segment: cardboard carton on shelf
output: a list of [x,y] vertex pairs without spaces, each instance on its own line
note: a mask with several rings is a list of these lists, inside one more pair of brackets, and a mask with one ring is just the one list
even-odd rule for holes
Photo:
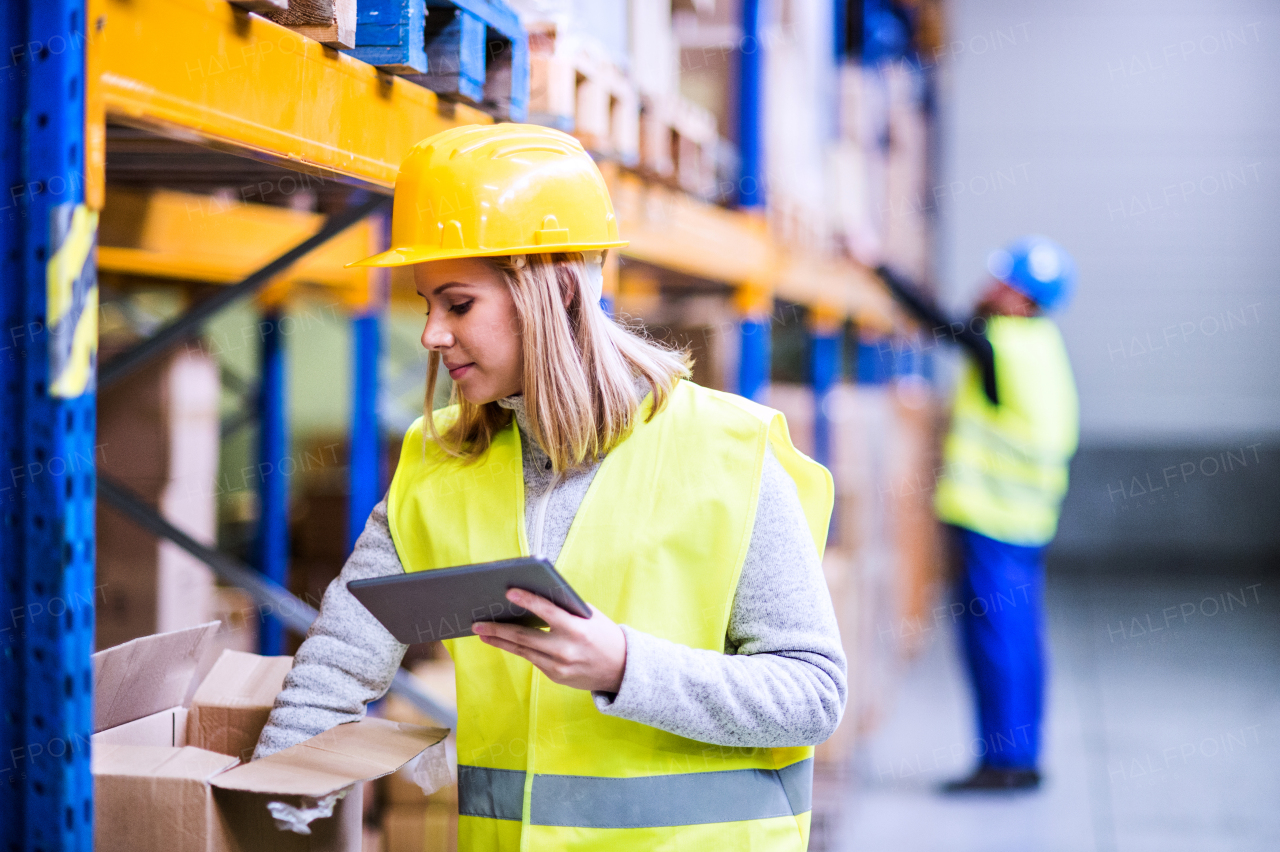
[[247,592],[234,586],[218,586],[214,588],[213,605],[210,620],[221,621],[221,626],[214,640],[215,649],[229,649],[250,653],[259,646],[259,628],[262,617],[262,611]]
[[457,808],[431,802],[424,805],[393,804],[388,807],[383,816],[384,843],[386,852],[457,852]]
[[[216,537],[216,486],[219,451],[219,369],[216,357],[189,347],[140,370],[100,395],[95,459],[100,471],[131,489],[176,526],[199,541],[211,545]],[[209,568],[173,544],[155,538],[104,504],[97,514],[97,583],[99,591],[96,625],[97,647],[110,647],[140,636],[171,631],[209,621],[214,607],[214,576]]]
[[[856,598],[856,589],[849,554],[841,549],[828,546],[822,561],[823,572],[830,592],[850,675],[849,680],[850,688],[855,684],[854,672],[859,655]],[[827,740],[815,748],[815,763],[827,766],[842,766],[851,758],[858,736],[858,720],[855,713],[846,711],[837,728]],[[847,705],[857,705],[851,694]]]
[[370,718],[338,726],[307,741],[252,763],[242,763],[238,757],[187,744],[193,740],[242,749],[255,740],[286,671],[288,659],[225,652],[194,692],[191,705],[184,704],[219,625],[215,623],[140,638],[94,655],[95,709],[92,762],[95,787],[95,845],[102,849],[178,852],[294,852],[358,852],[362,845],[362,783],[411,765],[413,775],[429,788],[449,781],[443,743],[448,731]]

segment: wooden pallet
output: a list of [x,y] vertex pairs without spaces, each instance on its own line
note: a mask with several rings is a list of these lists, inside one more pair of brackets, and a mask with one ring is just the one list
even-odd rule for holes
[[231,0],[234,4],[253,11],[306,37],[336,49],[353,48],[356,43],[357,0]]
[[576,111],[576,72],[572,60],[556,54],[556,26],[550,22],[537,22],[529,25],[530,86],[529,121],[569,132],[573,131]]
[[530,25],[530,121],[573,133],[589,150],[631,166],[639,162],[639,96],[626,74],[605,56],[582,45],[570,52],[558,42],[555,24],[549,21]]
[[709,197],[715,193],[716,148],[718,135],[714,116],[707,110],[678,95],[647,95],[642,98],[640,120],[640,163],[642,170],[660,178],[672,180],[685,190],[701,197]]
[[260,13],[278,11],[284,11],[288,9],[288,0],[228,0],[231,4],[244,9],[248,11]]
[[777,240],[792,252],[824,255],[831,251],[831,236],[825,209],[783,192],[773,192],[767,195],[768,203],[767,216],[771,232]]
[[576,107],[574,133],[586,147],[612,157],[629,166],[638,165],[640,149],[640,101],[637,91],[628,78],[615,64],[581,52],[575,62],[575,95]]
[[426,0],[425,9],[423,0],[360,0],[357,17],[356,46],[347,53],[390,73],[408,78],[449,98],[477,105],[504,119],[523,122],[527,115],[529,92],[528,38],[516,14],[502,0]]

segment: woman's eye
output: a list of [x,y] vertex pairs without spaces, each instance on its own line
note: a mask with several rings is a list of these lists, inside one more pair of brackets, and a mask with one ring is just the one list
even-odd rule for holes
[[450,311],[457,315],[462,315],[468,312],[472,306],[474,300],[466,300],[468,301],[458,303],[450,307]]

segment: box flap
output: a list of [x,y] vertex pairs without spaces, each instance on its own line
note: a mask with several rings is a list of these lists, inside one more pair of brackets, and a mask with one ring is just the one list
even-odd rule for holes
[[374,718],[368,718],[338,726],[304,742],[261,759],[237,767],[216,777],[211,783],[218,788],[271,794],[321,797],[361,781],[366,781],[389,774],[447,736],[449,730],[424,727]]
[[179,747],[187,745],[187,727],[188,709],[183,707],[175,707],[93,734],[91,740],[95,747],[100,744],[105,745],[160,746]]
[[225,648],[196,690],[191,701],[192,706],[243,707],[259,706],[271,708],[282,687],[283,680],[292,667],[293,658],[289,656],[266,657]]
[[182,778],[207,781],[238,763],[236,758],[192,747],[183,747],[106,745],[94,745],[91,761],[92,775],[97,776],[120,776]]
[[138,638],[92,655],[94,678],[94,733],[182,704],[194,672],[221,622],[214,621],[190,628]]

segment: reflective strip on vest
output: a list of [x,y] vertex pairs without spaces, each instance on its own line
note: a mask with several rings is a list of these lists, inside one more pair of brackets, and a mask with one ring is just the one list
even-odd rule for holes
[[523,800],[526,773],[522,771],[458,765],[458,791],[460,815],[518,821],[522,820]]
[[[811,810],[813,761],[808,758],[779,770],[752,769],[621,778],[535,774],[531,795],[529,824],[536,825],[606,829],[647,828],[707,824],[795,816]],[[522,818],[525,772],[460,765],[458,769],[459,815],[518,821]]]

